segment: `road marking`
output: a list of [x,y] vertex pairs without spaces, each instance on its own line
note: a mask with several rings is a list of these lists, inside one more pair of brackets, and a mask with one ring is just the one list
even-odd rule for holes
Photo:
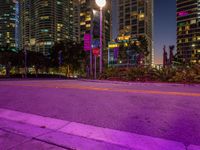
[[199,97],[200,97],[200,93],[196,93],[180,92],[171,92],[165,91],[147,90],[142,90],[130,89],[108,88],[97,87],[89,86],[84,86],[72,84],[62,85],[54,85],[54,84],[49,85],[41,84],[43,85],[35,84],[5,84],[1,84],[0,86],[15,86],[28,87],[32,87],[49,88],[56,88],[56,89],[60,88],[65,89],[65,88],[74,89],[86,90],[101,91],[119,92],[126,93],[136,93],[147,94],[164,95],[182,96]]
[[[148,136],[140,135],[132,133],[121,131],[105,128],[98,127],[89,125],[61,120],[53,118],[45,117],[16,111],[5,109],[0,109],[0,118],[18,122],[31,125],[39,126],[39,127],[43,126],[47,126],[47,128],[54,129],[56,133],[57,132],[61,132],[63,133],[85,138],[97,141],[101,141],[103,142],[121,146],[126,147],[131,149],[144,150],[185,150],[185,145],[179,142],[167,140],[159,138],[156,138]],[[62,123],[57,126],[57,124],[55,129],[50,127],[55,125],[58,121]]]
[[75,89],[86,90],[103,91],[117,92],[130,93],[137,93],[148,94],[165,95],[182,96],[200,97],[200,93],[196,93],[178,92],[167,92],[152,90],[144,90],[128,89],[124,89],[116,88],[118,89],[112,88],[106,88],[90,86],[85,86],[74,84],[61,85],[53,84],[48,85],[42,84],[43,85],[39,84],[1,84],[0,86],[14,86],[31,87],[49,88],[56,88],[56,89],[60,88],[64,89],[63,88]]

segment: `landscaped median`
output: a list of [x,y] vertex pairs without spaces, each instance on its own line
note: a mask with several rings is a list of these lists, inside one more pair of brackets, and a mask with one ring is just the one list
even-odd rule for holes
[[189,66],[187,67],[183,66],[175,67],[167,67],[159,69],[153,68],[150,66],[144,66],[126,67],[121,67],[123,68],[117,67],[109,68],[105,69],[103,74],[100,77],[100,79],[112,80],[123,81],[139,81],[146,82],[144,81],[153,82],[164,82],[183,83],[200,83],[200,64],[196,64],[196,65]]

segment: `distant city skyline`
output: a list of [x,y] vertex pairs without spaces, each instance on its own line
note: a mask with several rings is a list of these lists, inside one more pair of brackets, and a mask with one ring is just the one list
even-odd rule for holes
[[[155,63],[158,64],[162,64],[163,47],[165,44],[168,48],[169,45],[175,45],[176,47],[176,1],[174,0],[167,0],[169,1],[161,0],[154,0],[154,31],[153,35],[155,56]],[[116,5],[117,5],[117,1],[113,1],[113,25],[113,38],[116,38],[118,33],[118,22],[117,17],[118,13],[115,13],[118,11]]]
[[[161,0],[154,0],[154,36],[153,36],[155,52],[155,63],[157,64],[161,64],[162,62],[162,50],[164,45],[166,45],[168,47],[170,45],[175,45],[176,47],[176,1],[174,0],[167,0],[169,1]],[[117,0],[113,0],[113,24],[113,37],[116,37],[117,35],[118,30],[117,15],[117,9],[116,4]]]

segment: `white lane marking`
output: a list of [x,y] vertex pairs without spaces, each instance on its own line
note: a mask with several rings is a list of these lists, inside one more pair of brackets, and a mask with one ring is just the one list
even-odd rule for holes
[[103,141],[103,142],[115,144],[130,148],[144,150],[185,150],[185,146],[182,143],[153,137],[140,135],[132,133],[115,130],[88,125],[72,122],[46,117],[16,111],[5,109],[0,109],[0,118],[4,118],[5,119],[33,125],[38,126],[44,126],[47,128],[57,130],[64,133],[83,137],[95,140]]

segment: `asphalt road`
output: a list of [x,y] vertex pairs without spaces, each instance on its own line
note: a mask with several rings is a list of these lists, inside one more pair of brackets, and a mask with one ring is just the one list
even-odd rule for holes
[[168,139],[190,144],[200,145],[200,85],[184,85],[172,84],[150,83],[133,83],[93,82],[66,80],[48,80],[30,81],[0,81],[0,108],[3,108],[45,116],[97,126],[131,132],[139,134]]

